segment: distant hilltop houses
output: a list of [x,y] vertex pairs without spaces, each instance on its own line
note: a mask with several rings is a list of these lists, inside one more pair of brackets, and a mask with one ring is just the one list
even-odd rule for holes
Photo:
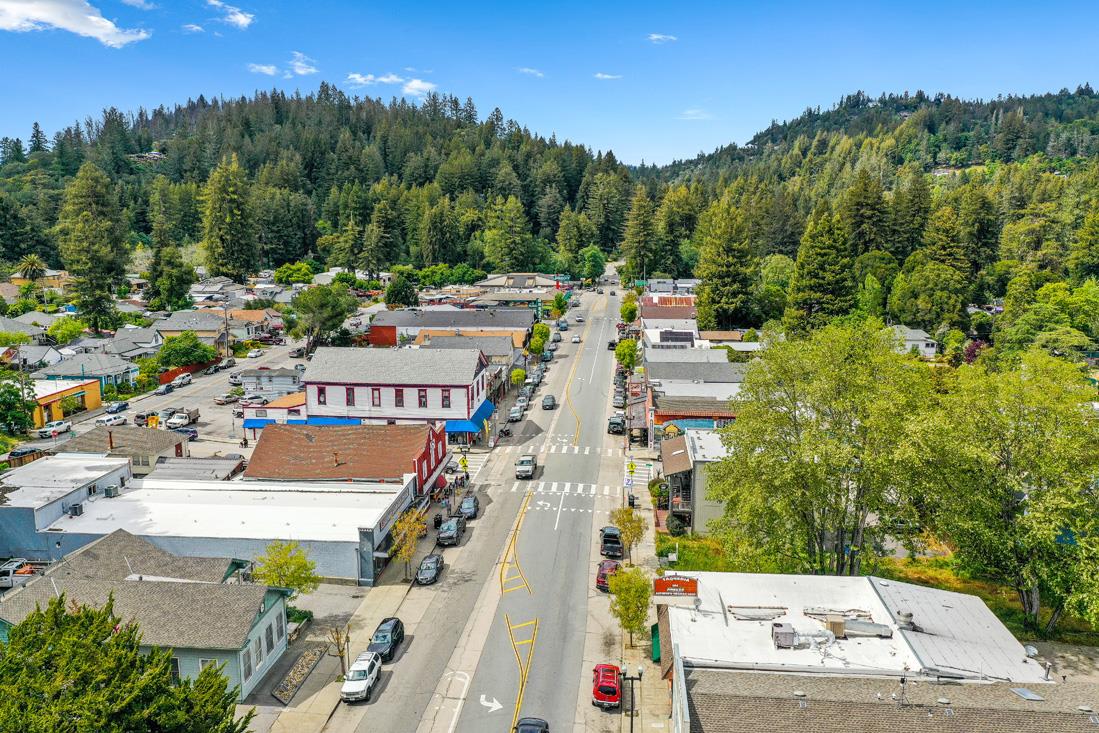
[[159,162],[165,160],[167,156],[161,152],[155,151],[150,152],[131,154],[127,156],[129,159],[141,162]]

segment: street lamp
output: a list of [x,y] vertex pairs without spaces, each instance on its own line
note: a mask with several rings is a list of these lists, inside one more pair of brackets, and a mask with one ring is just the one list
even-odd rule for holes
[[639,664],[637,670],[637,676],[631,677],[628,673],[622,678],[630,683],[630,701],[631,705],[630,718],[630,731],[633,733],[634,729],[634,717],[638,709],[634,695],[633,683],[636,681],[640,685],[643,676],[644,666]]

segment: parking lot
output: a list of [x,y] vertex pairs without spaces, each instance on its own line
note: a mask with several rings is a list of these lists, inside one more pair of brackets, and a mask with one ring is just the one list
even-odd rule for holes
[[[121,413],[132,426],[134,414],[140,411],[156,411],[166,407],[197,408],[200,414],[198,420],[190,426],[198,429],[198,438],[190,443],[191,455],[199,457],[213,456],[228,453],[240,453],[249,457],[253,444],[250,438],[249,448],[243,449],[238,445],[243,433],[240,419],[233,417],[233,410],[237,408],[237,404],[217,405],[212,401],[217,395],[230,391],[229,375],[233,372],[260,367],[292,367],[304,360],[290,358],[289,353],[302,342],[289,342],[286,344],[264,348],[262,356],[255,358],[237,358],[235,366],[212,375],[194,374],[192,383],[181,387],[166,395],[143,394],[129,400],[130,407]],[[46,448],[61,446],[74,434],[79,435],[94,428],[95,419],[105,414],[103,408],[73,416],[73,431],[54,438],[29,442],[24,445]]]

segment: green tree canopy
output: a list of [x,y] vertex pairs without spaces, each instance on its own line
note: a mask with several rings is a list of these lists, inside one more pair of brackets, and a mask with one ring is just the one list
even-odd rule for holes
[[258,269],[259,255],[256,234],[249,198],[249,188],[247,178],[235,154],[222,161],[210,175],[203,193],[203,240],[205,248],[207,270],[212,274],[228,276],[237,282],[243,282],[246,275]]
[[307,351],[311,351],[316,344],[341,327],[345,319],[357,309],[358,301],[343,284],[333,284],[328,286],[317,286],[305,289],[294,296],[291,305],[298,318],[297,332],[307,340]]
[[742,214],[728,196],[715,202],[702,214],[696,238],[700,253],[696,274],[701,280],[698,295],[698,311],[699,327],[705,329],[728,329],[749,325],[758,325],[755,295],[757,277],[755,260],[749,248],[748,234]]
[[628,370],[633,370],[636,365],[637,359],[637,341],[633,339],[624,339],[619,342],[615,349],[615,356],[616,362],[620,364]]
[[795,274],[785,319],[794,331],[818,327],[834,317],[848,313],[854,306],[855,287],[852,277],[852,265],[847,242],[838,216],[821,209],[811,220],[803,236],[796,263]]
[[386,289],[385,294],[385,301],[388,306],[398,306],[413,307],[419,304],[419,297],[416,288],[407,278],[402,275],[398,275],[390,283]]
[[254,576],[257,581],[264,584],[293,590],[295,597],[302,593],[310,593],[316,590],[320,582],[320,578],[316,573],[316,563],[308,558],[308,553],[295,541],[274,541],[267,546],[265,553],[256,559]]
[[275,271],[274,276],[275,282],[282,284],[288,285],[296,283],[311,283],[313,279],[314,273],[308,264],[304,262],[288,263],[281,264]]
[[184,331],[180,335],[167,338],[158,353],[157,358],[161,366],[171,367],[188,366],[207,363],[214,360],[217,356],[217,349],[200,341],[194,331]]

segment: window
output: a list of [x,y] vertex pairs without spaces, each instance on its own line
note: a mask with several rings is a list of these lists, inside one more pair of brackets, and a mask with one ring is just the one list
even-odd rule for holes
[[263,659],[263,651],[261,638],[257,637],[254,641],[253,646],[253,653],[257,669],[262,665]]
[[445,388],[441,390],[442,394],[442,408],[446,409],[451,407],[451,400],[450,389]]
[[381,392],[380,388],[372,388],[371,393],[372,407],[381,407]]
[[172,684],[178,684],[180,680],[179,658],[171,657],[170,662],[170,673]]
[[276,626],[277,638],[281,640],[285,634],[285,625],[284,616],[281,611],[276,617]]
[[420,409],[424,409],[428,407],[427,389],[418,389],[418,401]]
[[266,417],[267,415],[267,410],[265,409],[256,409],[255,412],[256,417]]
[[387,419],[387,425],[396,425],[397,423],[396,419]]
[[273,625],[269,623],[266,628],[265,633],[266,647],[268,655],[274,650],[274,632]]
[[199,663],[200,671],[208,667],[215,667],[218,665],[218,661],[215,659],[206,659],[200,658]]
[[404,407],[404,390],[400,388],[394,389],[394,398],[396,407]]
[[347,406],[355,406],[355,389],[352,387],[346,387],[345,390],[345,402]]
[[242,652],[243,680],[249,680],[253,673],[252,660],[250,650],[246,649]]
[[318,404],[325,405],[326,403],[326,388],[323,386],[317,386],[317,400]]
[[288,416],[300,416],[301,412],[301,410],[296,408],[290,408],[292,409],[288,409]]

